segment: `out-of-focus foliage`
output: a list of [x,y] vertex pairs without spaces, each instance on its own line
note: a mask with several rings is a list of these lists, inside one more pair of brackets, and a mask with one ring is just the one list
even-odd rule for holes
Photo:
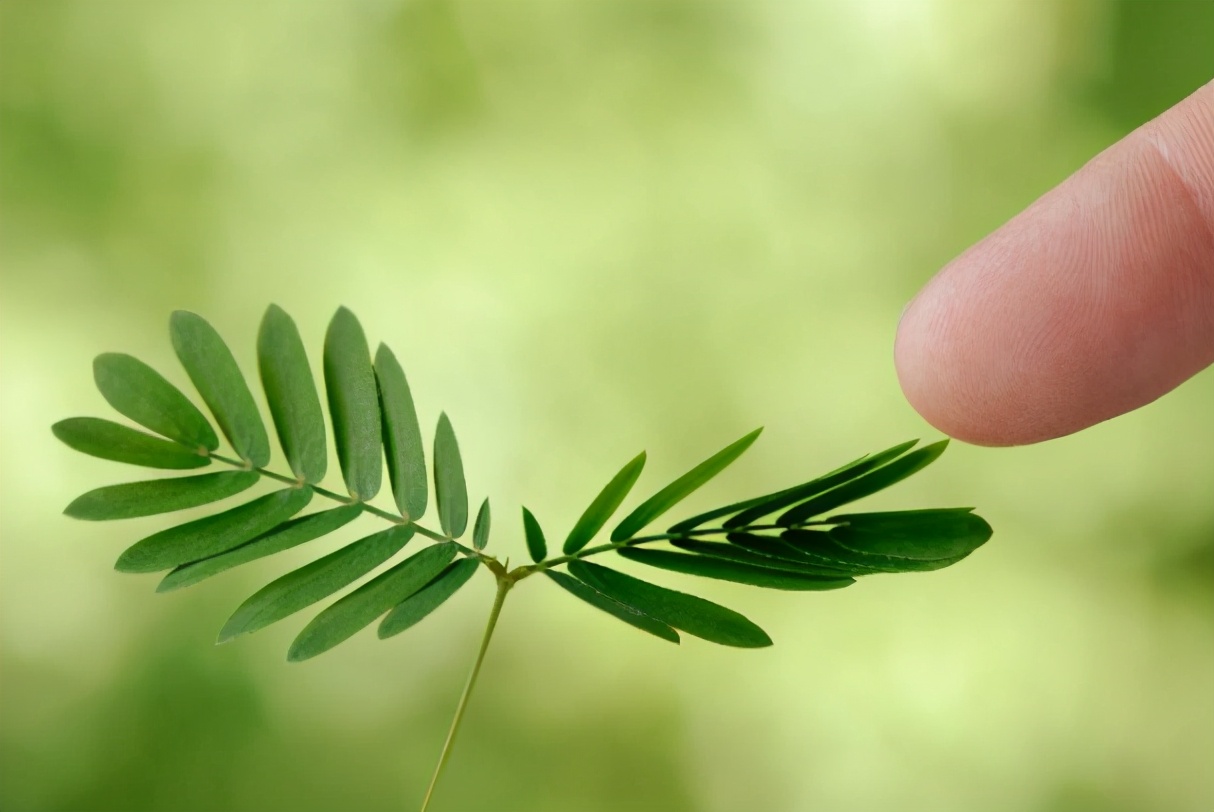
[[[440,610],[446,617],[381,643],[364,634],[339,657],[286,666],[279,655],[299,625],[213,649],[213,619],[305,558],[262,562],[217,578],[211,588],[153,596],[154,579],[104,573],[132,533],[166,527],[157,516],[83,533],[58,511],[76,494],[119,477],[107,461],[83,462],[49,436],[48,421],[105,407],[86,374],[97,349],[136,353],[185,387],[163,337],[169,310],[204,311],[235,348],[251,348],[264,305],[277,300],[304,325],[323,324],[338,301],[381,329],[408,370],[422,423],[433,426],[441,403],[458,425],[469,484],[508,516],[524,500],[562,540],[623,449],[648,447],[653,481],[668,481],[705,446],[761,423],[772,437],[733,469],[729,491],[768,491],[904,437],[930,434],[900,397],[889,356],[899,309],[935,269],[1126,132],[1210,79],[1210,3],[790,2],[272,0],[198,3],[15,0],[0,5],[0,803],[12,810],[408,809],[420,797],[492,596],[474,581]],[[512,596],[436,809],[631,810],[1208,810],[1214,797],[1214,506],[1214,378],[1208,371],[1143,411],[1041,447],[998,451],[954,446],[943,462],[865,509],[978,503],[999,534],[976,555],[949,571],[874,581],[865,589],[791,598],[713,583],[713,594],[761,623],[782,644],[763,653],[732,653],[690,641],[682,651],[595,615],[552,621],[559,590],[519,587]],[[493,540],[522,562],[526,545],[513,520]],[[687,505],[709,507],[723,494],[714,482]],[[236,349],[245,376],[255,375],[255,354]]]

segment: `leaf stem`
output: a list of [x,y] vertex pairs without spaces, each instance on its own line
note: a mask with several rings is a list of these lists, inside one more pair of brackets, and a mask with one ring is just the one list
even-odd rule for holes
[[513,578],[500,575],[497,579],[497,591],[484,633],[478,654],[470,673],[462,694],[432,777],[421,806],[421,812],[425,812],[428,808],[437,783],[450,754],[453,743],[467,706],[507,594],[515,582]]

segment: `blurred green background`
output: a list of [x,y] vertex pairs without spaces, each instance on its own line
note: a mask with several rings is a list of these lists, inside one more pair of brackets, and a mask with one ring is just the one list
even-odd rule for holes
[[[429,622],[386,644],[365,633],[318,660],[288,666],[284,651],[310,612],[219,649],[211,644],[227,613],[257,587],[337,541],[261,562],[181,593],[153,595],[156,579],[112,573],[118,551],[170,519],[87,526],[59,515],[79,492],[141,474],[73,453],[52,439],[49,424],[68,415],[110,413],[91,383],[90,359],[101,350],[134,352],[185,386],[166,334],[171,309],[192,308],[216,324],[251,373],[256,325],[270,301],[296,316],[315,363],[329,315],[344,303],[404,361],[426,426],[445,408],[459,431],[473,498],[493,496],[496,551],[524,558],[517,508],[524,500],[559,538],[606,479],[641,447],[651,458],[637,493],[656,487],[757,424],[767,426],[761,442],[685,510],[784,486],[909,437],[936,437],[901,398],[890,356],[900,308],[941,265],[1111,143],[1214,76],[1214,4],[891,0],[800,2],[301,0],[182,2],[7,0],[0,4],[3,385],[0,389],[0,805],[5,810],[409,810],[419,802],[493,593],[484,573]],[[692,639],[677,648],[640,634],[533,580],[513,593],[434,810],[706,810],[1143,812],[1214,809],[1214,381],[1209,369],[1160,402],[1082,434],[1036,447],[992,451],[955,444],[936,467],[868,503],[873,508],[976,504],[997,530],[993,541],[960,566],[932,574],[871,579],[839,594],[784,594],[699,582],[696,591],[744,611],[777,639],[767,651],[724,650]]]

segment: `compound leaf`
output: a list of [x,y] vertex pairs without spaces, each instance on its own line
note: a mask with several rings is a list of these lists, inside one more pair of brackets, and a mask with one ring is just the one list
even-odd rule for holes
[[522,510],[526,544],[529,554],[534,562],[538,563],[544,560],[547,554],[547,545],[542,529],[532,513],[524,506]]
[[467,488],[459,448],[452,425],[446,414],[442,412],[438,422],[434,444],[434,471],[435,491],[440,517],[440,524],[445,534],[453,538],[460,538],[466,530],[468,507]]
[[262,420],[246,382],[230,350],[216,331],[205,319],[191,312],[178,310],[173,313],[170,322],[172,344],[181,363],[237,454],[255,467],[263,467],[269,462],[270,454],[268,437]]
[[112,407],[125,416],[156,433],[194,449],[201,447],[213,452],[218,446],[218,438],[206,417],[182,392],[151,367],[130,355],[119,353],[105,353],[96,357],[93,363],[94,379],[99,390]]
[[717,558],[664,550],[625,547],[616,550],[622,557],[661,569],[692,575],[717,579],[766,588],[795,591],[821,591],[841,588],[853,584],[854,580],[848,577],[827,578],[822,576],[765,567]]
[[490,499],[486,498],[479,509],[475,520],[473,534],[473,541],[475,549],[479,550],[483,550],[487,545],[489,538],[491,522],[491,516],[489,500]]
[[399,510],[413,520],[421,519],[427,507],[428,495],[427,476],[422,438],[411,391],[403,370],[391,350],[385,344],[379,344],[374,363],[383,422],[383,432],[389,475],[395,501]]
[[260,474],[250,471],[230,471],[178,478],[151,480],[113,485],[92,490],[75,499],[64,511],[66,515],[85,520],[106,520],[132,518],[177,511],[215,502],[244,491],[258,481]]
[[316,484],[322,480],[327,470],[327,452],[324,416],[305,348],[294,320],[277,305],[270,305],[265,313],[259,330],[257,346],[260,376],[277,433],[287,461],[296,477],[305,482]]
[[175,442],[156,437],[120,424],[100,418],[80,417],[62,420],[52,425],[52,431],[57,438],[73,449],[95,457],[148,467],[166,469],[188,469],[204,467],[211,463],[210,458]]
[[338,591],[377,567],[401,550],[414,533],[411,527],[398,525],[353,542],[326,556],[291,572],[268,584],[241,604],[224,625],[216,642],[222,643],[241,635],[257,631]]
[[304,508],[312,497],[311,488],[285,488],[229,510],[158,532],[141,540],[122,553],[115,566],[118,571],[136,573],[155,572],[221,553],[244,543],[280,524]]
[[642,452],[623,467],[602,490],[585,511],[570,532],[563,545],[563,554],[570,555],[581,550],[601,529],[619,507],[637,480],[644,466],[646,459],[646,452]]
[[622,603],[598,591],[587,584],[561,572],[546,570],[545,574],[561,587],[579,599],[641,630],[676,644],[680,644],[680,637],[676,631],[668,625],[649,616],[634,607]]
[[400,633],[415,625],[434,611],[453,595],[475,574],[480,565],[475,558],[463,558],[448,565],[442,572],[426,585],[393,607],[381,622],[377,633],[379,638],[384,639]]
[[338,457],[348,491],[357,500],[366,501],[374,497],[380,489],[383,464],[381,458],[381,418],[379,410],[379,396],[365,335],[355,315],[348,308],[342,307],[337,310],[327,330],[324,347],[324,374]]

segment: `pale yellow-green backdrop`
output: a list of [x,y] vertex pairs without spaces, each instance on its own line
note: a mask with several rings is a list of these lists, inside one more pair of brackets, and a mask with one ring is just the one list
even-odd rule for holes
[[[758,424],[767,430],[750,453],[685,507],[689,510],[787,485],[908,437],[936,438],[901,397],[891,362],[892,339],[901,307],[938,267],[1112,142],[1214,76],[1214,4],[892,0],[781,2],[330,0],[5,0],[0,6],[2,241],[0,436],[0,805],[6,812],[132,810],[411,810],[417,807],[492,598],[486,573],[423,625],[384,644],[367,632],[311,663],[287,665],[284,650],[310,612],[218,649],[211,644],[226,615],[255,588],[361,529],[170,595],[153,595],[156,578],[114,574],[117,553],[170,518],[96,526],[59,515],[74,495],[142,472],[78,455],[51,438],[50,423],[73,414],[110,414],[91,384],[90,359],[99,351],[131,351],[186,385],[166,338],[169,312],[186,307],[213,321],[251,374],[256,323],[270,301],[294,314],[316,362],[328,317],[344,303],[405,362],[426,430],[445,408],[461,437],[473,500],[492,495],[496,521],[491,550],[524,560],[518,505],[525,502],[558,540],[609,475],[643,447],[651,461],[637,491],[649,491]],[[836,594],[789,594],[651,575],[742,610],[773,634],[775,648],[750,652],[649,638],[532,579],[513,592],[434,810],[938,812],[1206,812],[1214,807],[1214,375],[1209,370],[1140,412],[1043,446],[998,451],[955,444],[935,467],[869,503],[873,507],[976,505],[997,529],[993,541],[961,565],[935,574],[878,577]]]

